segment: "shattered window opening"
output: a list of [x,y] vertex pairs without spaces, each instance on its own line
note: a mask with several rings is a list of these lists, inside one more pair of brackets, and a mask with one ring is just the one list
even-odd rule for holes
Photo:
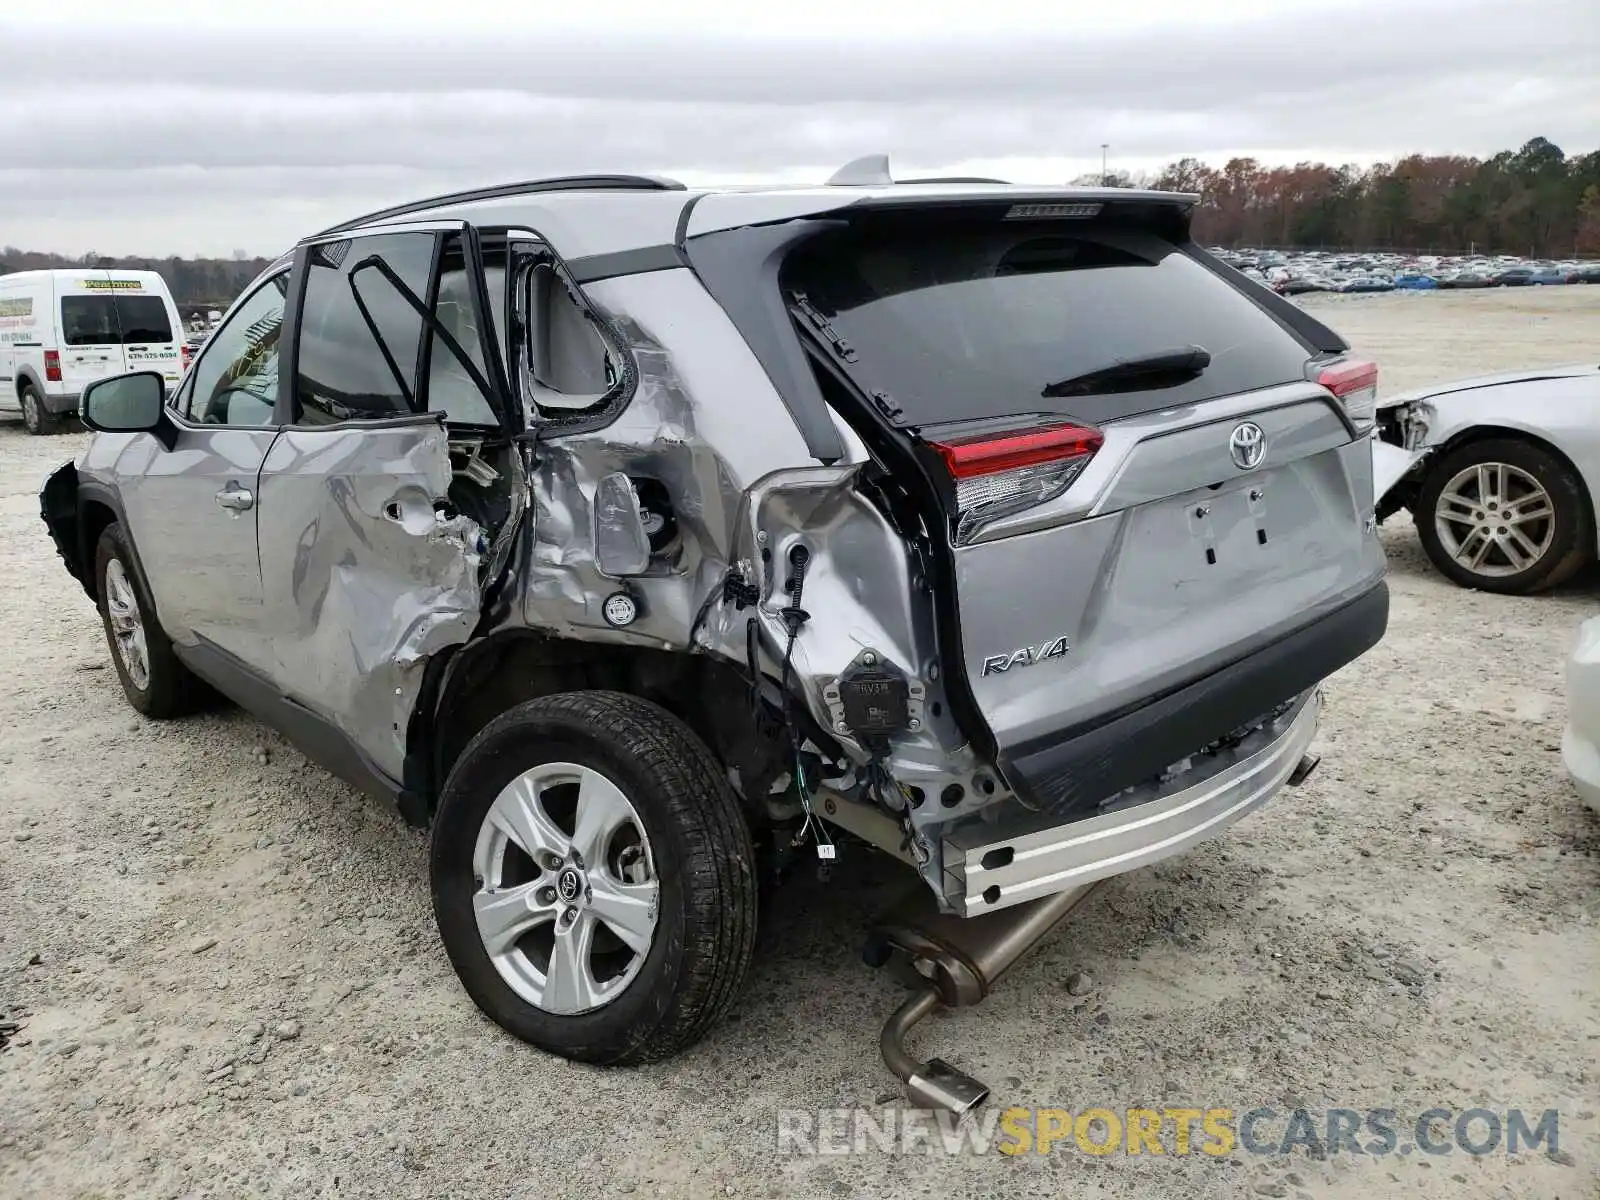
[[529,367],[526,378],[535,405],[542,410],[555,410],[562,416],[597,408],[606,403],[624,375],[592,312],[551,261],[541,261],[527,275],[529,326]]

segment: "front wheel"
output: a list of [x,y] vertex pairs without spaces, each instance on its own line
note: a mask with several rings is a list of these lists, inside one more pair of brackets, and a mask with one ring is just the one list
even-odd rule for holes
[[113,523],[103,530],[95,551],[95,575],[97,603],[114,665],[130,706],[154,720],[181,716],[205,705],[209,691],[176,657],[172,645],[156,619],[154,608],[137,570],[132,549],[120,524]]
[[515,1036],[565,1058],[601,1064],[635,1064],[669,1057],[699,1039],[732,1005],[751,959],[756,923],[756,883],[749,829],[717,762],[687,726],[659,707],[618,692],[570,692],[516,706],[489,724],[463,752],[443,790],[432,834],[430,861],[435,916],[446,951],[468,994],[485,1014]]
[[20,395],[20,401],[25,429],[32,435],[43,436],[57,433],[60,427],[59,417],[46,407],[43,400],[35,386],[31,383],[25,384]]
[[1424,478],[1414,513],[1425,552],[1441,572],[1462,586],[1506,594],[1529,594],[1559,584],[1581,568],[1595,545],[1584,483],[1565,462],[1538,445],[1514,439],[1488,439],[1463,445],[1436,463]]

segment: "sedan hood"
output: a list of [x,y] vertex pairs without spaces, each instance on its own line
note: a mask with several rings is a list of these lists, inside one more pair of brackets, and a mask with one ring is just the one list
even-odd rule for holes
[[1513,384],[1579,377],[1600,373],[1600,365],[1585,363],[1530,370],[1526,369],[1498,375],[1489,375],[1454,381],[1440,385],[1378,398],[1377,409],[1391,408],[1418,401],[1456,393]]

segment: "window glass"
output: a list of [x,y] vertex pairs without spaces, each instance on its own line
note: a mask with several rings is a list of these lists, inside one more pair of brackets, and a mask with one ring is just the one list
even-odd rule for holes
[[159,343],[170,343],[175,339],[164,301],[158,296],[69,295],[61,298],[62,325],[65,344],[71,346]]
[[[860,370],[888,389],[909,423],[922,424],[1048,411],[1093,424],[1303,379],[1308,349],[1240,291],[1156,234],[1111,223],[1077,226],[1071,221],[988,221],[896,215],[819,237],[799,248],[784,265],[781,281],[791,296],[804,296],[859,353]],[[1070,388],[1074,378],[1194,345],[1206,349],[1211,362],[1201,373],[1179,378],[1114,380],[1105,387]]]
[[242,302],[206,344],[183,387],[186,394],[179,402],[186,417],[196,423],[253,426],[272,425],[279,380],[279,347],[284,320],[288,275],[283,273],[270,280]]
[[306,425],[391,417],[414,412],[418,359],[425,325],[419,307],[424,306],[436,239],[431,232],[358,238],[311,248],[300,324],[296,378],[297,420]]

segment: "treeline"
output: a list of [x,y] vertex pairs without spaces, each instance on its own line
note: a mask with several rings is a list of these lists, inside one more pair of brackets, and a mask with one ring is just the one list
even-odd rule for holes
[[1449,252],[1506,253],[1548,258],[1576,256],[1600,257],[1600,151],[1568,158],[1559,147],[1541,137],[1487,159],[1415,155],[1366,169],[1313,163],[1265,169],[1254,158],[1232,159],[1218,170],[1191,158],[1179,159],[1147,183],[1158,188],[1203,194],[1194,225],[1197,241],[1225,246],[1330,247]]
[[154,270],[161,274],[181,312],[187,316],[191,310],[223,310],[270,262],[260,257],[246,259],[109,257],[94,252],[75,258],[58,254],[22,250],[7,245],[0,253],[0,273],[28,270],[62,268],[105,268],[128,270]]

